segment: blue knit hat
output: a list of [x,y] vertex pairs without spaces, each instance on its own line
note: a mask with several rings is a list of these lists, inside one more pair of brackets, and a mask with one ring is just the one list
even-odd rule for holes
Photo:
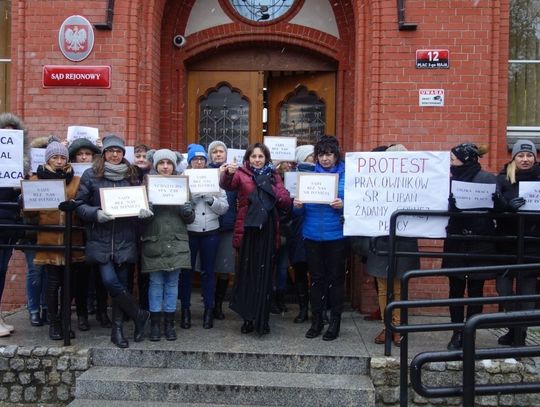
[[208,158],[205,150],[203,146],[199,144],[190,144],[188,147],[188,164],[190,164],[192,159],[195,157],[199,157],[200,156],[204,157],[207,162]]

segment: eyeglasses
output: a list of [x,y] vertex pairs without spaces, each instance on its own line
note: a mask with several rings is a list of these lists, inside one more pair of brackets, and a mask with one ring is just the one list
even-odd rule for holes
[[110,148],[110,149],[105,150],[105,153],[116,154],[123,154],[123,150],[114,148]]
[[207,160],[203,157],[199,156],[200,157],[196,157],[192,158],[192,161],[205,161]]

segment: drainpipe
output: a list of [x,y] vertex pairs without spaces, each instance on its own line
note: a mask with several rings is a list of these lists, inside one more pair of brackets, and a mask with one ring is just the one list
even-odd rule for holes
[[415,31],[417,27],[417,24],[413,23],[409,23],[405,22],[405,0],[397,0],[398,16],[398,29],[401,31]]

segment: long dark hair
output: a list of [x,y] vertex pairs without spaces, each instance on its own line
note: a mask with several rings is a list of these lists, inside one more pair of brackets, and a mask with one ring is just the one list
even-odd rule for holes
[[261,150],[265,156],[265,165],[266,165],[271,162],[271,155],[270,151],[266,145],[262,143],[258,142],[254,143],[247,147],[243,160],[244,162],[249,164],[249,158],[250,156],[253,152],[255,148],[257,148],[261,149]]

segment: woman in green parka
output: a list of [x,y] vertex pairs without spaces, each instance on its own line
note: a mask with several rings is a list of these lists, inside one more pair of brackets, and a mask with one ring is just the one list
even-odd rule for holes
[[[181,268],[191,268],[191,259],[186,225],[194,221],[196,215],[190,202],[180,205],[157,205],[153,207],[153,217],[145,224],[141,238],[142,242],[141,263],[143,273],[150,273],[148,294],[151,319],[150,341],[159,341],[161,336],[160,326],[162,311],[164,315],[164,335],[167,340],[177,340],[174,323],[178,291],[178,279]],[[152,164],[150,175],[161,175],[165,176],[178,175],[177,170],[183,158],[181,154],[167,149],[147,151],[147,158]]]

